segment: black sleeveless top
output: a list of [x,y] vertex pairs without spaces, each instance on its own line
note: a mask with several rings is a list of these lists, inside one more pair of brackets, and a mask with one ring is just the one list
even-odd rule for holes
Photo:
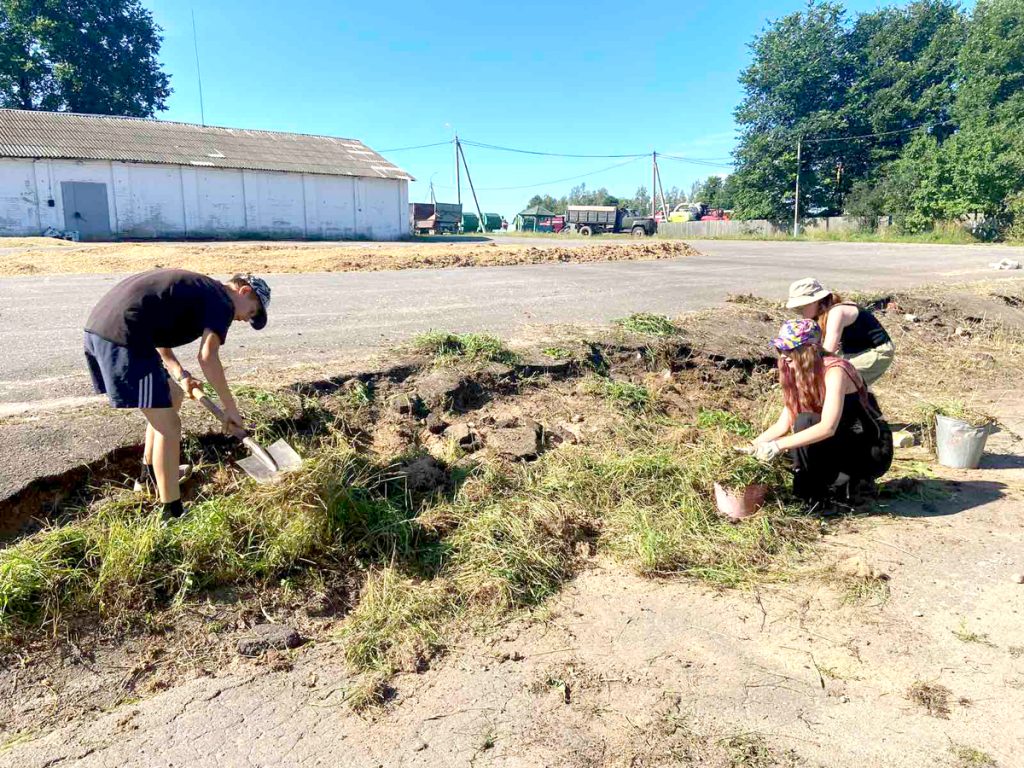
[[841,338],[841,347],[843,355],[856,355],[890,342],[891,338],[870,310],[858,307],[859,311],[855,320],[843,330]]

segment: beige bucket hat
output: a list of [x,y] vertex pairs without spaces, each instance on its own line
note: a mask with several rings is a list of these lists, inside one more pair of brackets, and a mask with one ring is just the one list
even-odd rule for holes
[[830,295],[831,291],[823,287],[819,280],[812,278],[805,278],[796,281],[790,285],[787,309],[794,309],[802,307],[825,298]]

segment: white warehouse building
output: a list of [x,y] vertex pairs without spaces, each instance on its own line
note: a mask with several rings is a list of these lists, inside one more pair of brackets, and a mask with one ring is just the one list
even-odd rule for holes
[[2,109],[0,113],[0,236],[37,236],[51,229],[76,233],[85,240],[164,238],[242,238],[249,237],[395,240],[409,233],[408,186],[411,177],[357,140],[330,137],[212,127],[144,119]]

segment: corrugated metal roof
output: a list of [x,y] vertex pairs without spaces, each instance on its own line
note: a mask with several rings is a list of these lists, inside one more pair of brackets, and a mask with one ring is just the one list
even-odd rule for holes
[[411,176],[357,140],[323,136],[215,127],[145,119],[49,112],[0,109],[0,157],[100,160],[289,172],[411,180]]

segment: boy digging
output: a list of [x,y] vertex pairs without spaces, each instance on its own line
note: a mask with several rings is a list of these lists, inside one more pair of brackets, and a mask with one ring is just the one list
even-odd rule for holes
[[113,408],[139,408],[147,422],[141,484],[155,484],[165,518],[183,515],[179,484],[181,424],[178,412],[185,395],[192,397],[192,391],[203,384],[181,365],[172,349],[201,338],[198,360],[205,377],[216,390],[225,414],[225,428],[245,428],[227,383],[219,352],[232,321],[247,321],[257,331],[266,325],[271,290],[264,280],[248,274],[237,274],[224,284],[199,273],[176,269],[157,269],[129,277],[112,288],[93,309],[85,326],[84,349],[95,391],[107,395]]

